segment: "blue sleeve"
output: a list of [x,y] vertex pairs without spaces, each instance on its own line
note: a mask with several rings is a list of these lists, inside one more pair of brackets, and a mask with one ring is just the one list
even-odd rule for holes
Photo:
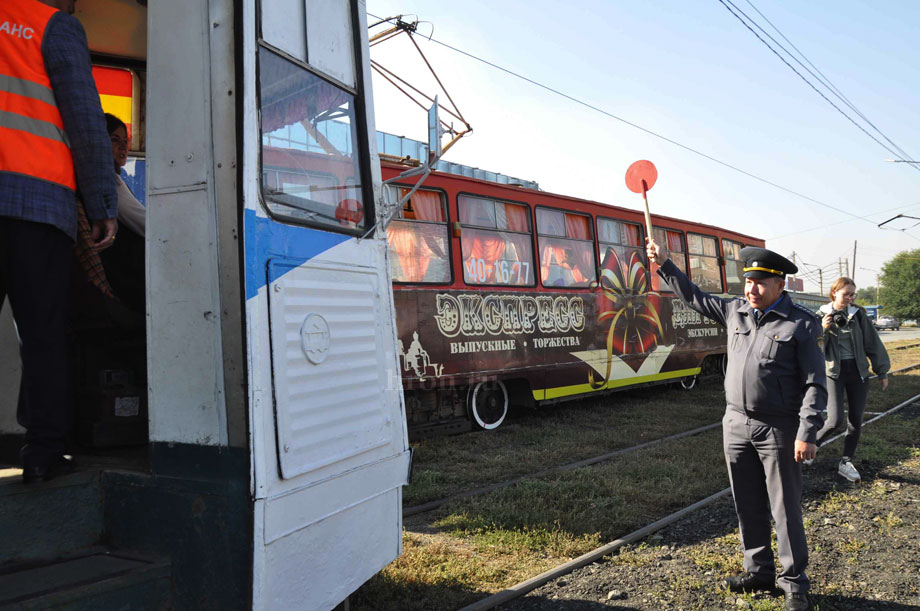
[[51,19],[46,28],[42,46],[44,62],[73,155],[78,192],[82,199],[87,215],[90,219],[115,218],[117,214],[117,199],[112,151],[98,94],[92,74],[92,68],[85,33],[81,24],[76,18],[59,11]]
[[726,327],[726,319],[727,305],[730,300],[725,300],[706,293],[693,283],[689,279],[669,258],[658,270],[658,274],[679,297],[686,305],[721,325]]

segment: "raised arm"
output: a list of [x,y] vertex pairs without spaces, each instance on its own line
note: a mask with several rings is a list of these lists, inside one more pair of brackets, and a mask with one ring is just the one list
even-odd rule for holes
[[670,259],[668,251],[657,244],[653,239],[647,238],[647,253],[649,260],[659,264],[658,274],[679,297],[685,304],[721,325],[725,327],[728,300],[712,296],[698,288]]

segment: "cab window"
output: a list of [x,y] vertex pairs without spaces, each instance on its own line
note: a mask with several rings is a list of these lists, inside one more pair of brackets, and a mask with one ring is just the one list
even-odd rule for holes
[[468,285],[497,285],[530,286],[534,284],[531,219],[528,208],[524,205],[461,194],[457,200],[461,226],[461,251],[464,280]]
[[[419,189],[407,200],[387,229],[387,236],[391,276],[394,282],[417,283],[449,283],[451,279],[449,260],[448,237],[448,229],[445,197],[439,192]],[[409,188],[399,187],[398,193],[400,200],[409,192]]]
[[542,284],[546,287],[556,287],[577,288],[588,287],[590,283],[596,279],[596,268],[590,218],[586,215],[570,213],[546,208],[537,208],[536,213],[541,275]]
[[262,165],[262,196],[268,210],[273,215],[288,221],[320,226],[330,230],[359,234],[368,227],[368,202],[364,202],[364,182],[359,159],[355,95],[323,79],[301,66],[261,46],[259,53]]

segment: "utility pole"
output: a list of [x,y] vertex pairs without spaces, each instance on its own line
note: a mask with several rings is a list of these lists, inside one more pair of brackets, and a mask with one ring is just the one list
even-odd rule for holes
[[853,269],[852,274],[850,278],[855,281],[856,261],[857,240],[854,240],[853,258],[852,271]]
[[844,260],[844,264],[845,276],[850,277],[850,271],[849,260],[850,259],[846,258]]
[[[796,265],[796,255],[795,251],[793,251],[791,256],[793,265]],[[792,280],[792,287],[788,287],[786,288],[791,288],[794,293],[795,287],[795,276],[793,273]]]
[[819,280],[819,293],[824,296],[823,283],[823,270],[820,268],[818,268]]

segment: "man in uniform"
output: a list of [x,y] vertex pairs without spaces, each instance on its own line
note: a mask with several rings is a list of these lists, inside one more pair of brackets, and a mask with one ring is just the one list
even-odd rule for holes
[[22,375],[17,416],[27,435],[21,454],[25,482],[48,479],[73,467],[64,453],[68,408],[66,323],[71,254],[77,226],[76,197],[78,186],[87,215],[93,222],[93,236],[98,250],[109,246],[115,238],[117,202],[110,144],[94,79],[85,34],[80,22],[72,16],[75,0],[1,0],[0,5],[0,306],[8,296],[20,340]]
[[[824,359],[818,342],[822,332],[820,320],[805,307],[797,306],[784,291],[786,273],[797,273],[795,265],[777,253],[761,248],[748,247],[741,250],[745,280],[745,298],[723,299],[702,292],[669,258],[668,252],[652,240],[647,240],[647,255],[661,267],[657,272],[688,306],[726,327],[728,339],[725,387],[727,407],[723,422],[723,445],[744,549],[743,574],[727,578],[723,583],[732,591],[774,590],[774,583],[784,591],[787,611],[809,610],[807,567],[808,553],[801,511],[802,479],[799,462],[816,457],[816,432],[821,428],[827,397]],[[771,545],[771,514],[776,525],[779,559],[783,569],[777,577]]]

